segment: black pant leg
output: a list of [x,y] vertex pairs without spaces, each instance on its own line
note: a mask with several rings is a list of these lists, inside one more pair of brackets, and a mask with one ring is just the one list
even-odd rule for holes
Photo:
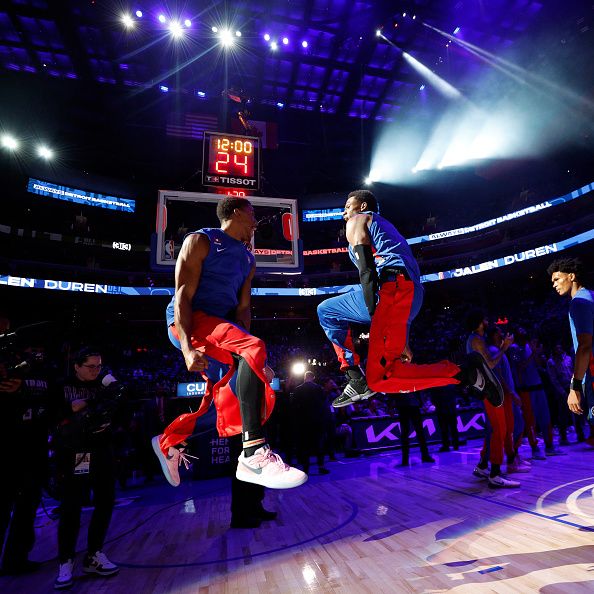
[[58,524],[58,540],[59,560],[61,564],[69,559],[74,559],[76,544],[80,527],[80,523],[83,500],[86,491],[89,487],[88,475],[74,475],[75,452],[66,451],[59,453],[60,490],[61,494],[59,523]]
[[93,495],[93,510],[88,532],[88,551],[91,555],[102,549],[111,519],[115,502],[115,484],[114,457],[110,448],[97,452],[91,452],[90,479]]

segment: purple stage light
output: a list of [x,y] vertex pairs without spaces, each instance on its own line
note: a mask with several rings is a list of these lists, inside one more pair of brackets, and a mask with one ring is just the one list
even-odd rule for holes
[[138,18],[142,18],[143,16],[143,12],[141,10],[137,10],[135,13],[135,14]]
[[270,43],[270,49],[274,51],[275,51],[279,48],[278,47],[277,43],[273,41],[273,42]]
[[159,85],[159,90],[164,93],[167,93],[169,91],[169,87],[164,85]]
[[289,39],[287,37],[283,37],[282,42],[284,45],[288,45],[289,43]]
[[423,91],[425,89],[425,85],[423,83],[419,88],[420,91]]
[[303,40],[301,44],[303,48],[307,48],[308,46],[308,42],[305,40]]
[[185,19],[184,21],[184,25],[188,28],[190,28],[192,24],[192,21],[189,19]]
[[201,98],[205,98],[206,96],[206,92],[202,91],[196,91],[196,95]]
[[282,109],[284,107],[284,103],[282,102],[277,102],[276,105],[277,107]]
[[163,14],[159,14],[158,19],[160,23],[165,23],[167,20],[166,16]]
[[265,33],[263,37],[265,41],[269,42],[271,38],[269,34],[267,33]]
[[456,27],[454,31],[453,30],[453,35],[456,35],[458,32],[459,34],[460,28],[461,27]]

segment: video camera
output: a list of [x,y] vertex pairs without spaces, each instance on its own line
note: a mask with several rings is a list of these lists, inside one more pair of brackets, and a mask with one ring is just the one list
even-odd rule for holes
[[109,374],[102,379],[103,388],[97,397],[87,400],[85,407],[71,416],[61,424],[55,437],[59,447],[68,448],[83,448],[89,437],[103,432],[111,426],[115,416],[125,399],[126,393],[126,386],[117,382],[115,378]]
[[39,345],[45,342],[44,337],[48,334],[47,330],[50,322],[45,321],[23,326],[13,332],[8,332],[0,333],[0,379],[21,379],[30,373],[34,364],[40,362],[40,358],[37,354],[26,352],[26,348],[34,344]]

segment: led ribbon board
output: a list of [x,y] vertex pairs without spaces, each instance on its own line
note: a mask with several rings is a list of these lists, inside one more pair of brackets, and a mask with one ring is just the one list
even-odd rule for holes
[[[421,282],[426,283],[476,274],[511,265],[558,252],[576,246],[594,239],[594,229],[585,232],[559,242],[545,245],[467,267],[429,274],[421,276]],[[7,285],[16,287],[117,295],[138,296],[173,296],[175,288],[165,287],[134,287],[89,283],[28,278],[6,275],[0,277],[0,285]],[[359,285],[346,285],[311,288],[252,288],[250,293],[254,296],[296,296],[301,297],[331,295],[354,291]]]
[[260,139],[256,137],[223,134],[215,132],[204,132],[202,175],[202,185],[226,188],[234,188],[250,190],[258,190],[260,179]]
[[30,193],[53,198],[69,202],[81,204],[113,210],[133,213],[135,210],[135,200],[111,196],[68,187],[37,179],[29,178],[27,189]]
[[594,181],[565,195],[510,213],[470,226],[407,239],[407,243],[411,244],[423,243],[470,233],[471,233],[495,226],[499,224],[541,211],[541,210],[569,202],[594,190]]
[[342,220],[343,216],[344,209],[340,208],[333,208],[329,209],[322,209],[302,210],[302,218],[303,222],[307,222],[335,220]]
[[[538,212],[551,207],[560,205],[569,202],[594,190],[594,181],[565,195],[510,213],[469,226],[431,234],[406,239],[410,245],[420,243],[424,243],[457,236],[472,233],[492,227],[531,214]],[[333,208],[331,209],[325,209],[303,210],[301,219],[305,222],[335,220],[342,219],[343,208]],[[305,251],[303,255],[313,255]],[[346,248],[342,250],[346,252]]]

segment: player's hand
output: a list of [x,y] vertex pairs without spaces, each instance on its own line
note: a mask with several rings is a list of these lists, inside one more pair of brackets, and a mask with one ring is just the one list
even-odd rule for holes
[[267,365],[264,368],[264,374],[268,383],[270,384],[272,380],[275,376],[275,372],[272,369],[272,368]]
[[503,341],[502,346],[503,349],[506,350],[514,343],[514,335],[510,333],[507,333]]
[[413,354],[408,344],[407,344],[404,349],[400,357],[401,361],[404,363],[408,363],[412,362],[413,356]]
[[76,399],[71,402],[71,406],[74,413],[79,412],[85,408],[87,407],[87,403],[85,400],[81,399]]
[[198,350],[193,349],[190,351],[184,353],[184,358],[186,365],[188,371],[198,372],[202,372],[208,369],[209,364],[208,359],[205,354]]
[[567,401],[570,411],[576,414],[582,414],[583,412],[581,405],[581,394],[574,390],[570,390]]
[[10,393],[14,393],[19,390],[22,384],[22,379],[3,379],[0,383],[0,392]]

